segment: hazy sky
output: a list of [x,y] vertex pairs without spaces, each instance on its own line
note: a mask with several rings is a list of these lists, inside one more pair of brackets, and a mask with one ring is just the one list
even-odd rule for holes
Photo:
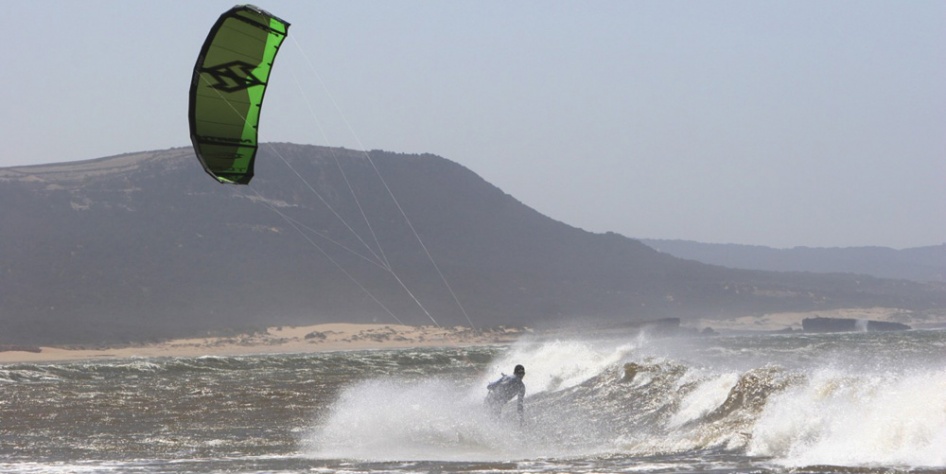
[[[614,231],[634,238],[666,238],[785,247],[878,245],[900,248],[946,243],[946,1],[491,1],[351,1],[259,0],[256,4],[293,24],[276,63],[262,112],[261,140],[435,154],[462,164],[526,204],[555,219],[595,232]],[[84,160],[135,151],[188,146],[187,93],[197,52],[213,22],[233,1],[0,0],[2,85],[0,93],[1,166]]]

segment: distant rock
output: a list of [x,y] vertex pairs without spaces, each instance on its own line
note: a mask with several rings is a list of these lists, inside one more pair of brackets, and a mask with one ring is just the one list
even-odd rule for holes
[[821,333],[834,332],[866,332],[889,331],[899,331],[913,329],[909,326],[901,323],[845,318],[832,318],[816,317],[803,319],[802,326],[805,332]]

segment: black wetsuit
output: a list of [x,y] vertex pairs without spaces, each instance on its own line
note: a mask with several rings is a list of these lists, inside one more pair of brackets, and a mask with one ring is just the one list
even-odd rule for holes
[[523,402],[525,391],[525,386],[520,377],[513,375],[503,375],[501,378],[487,385],[489,392],[486,398],[486,404],[491,414],[497,418],[500,416],[503,406],[510,400],[518,395],[517,409],[521,423],[523,415]]

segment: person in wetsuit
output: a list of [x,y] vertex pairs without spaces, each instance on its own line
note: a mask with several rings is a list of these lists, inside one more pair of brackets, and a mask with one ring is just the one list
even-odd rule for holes
[[503,374],[501,378],[487,385],[488,392],[485,403],[492,416],[497,419],[500,418],[503,406],[514,397],[518,396],[517,409],[520,425],[523,423],[523,402],[525,391],[525,386],[521,379],[525,376],[525,371],[523,365],[516,365],[512,376]]

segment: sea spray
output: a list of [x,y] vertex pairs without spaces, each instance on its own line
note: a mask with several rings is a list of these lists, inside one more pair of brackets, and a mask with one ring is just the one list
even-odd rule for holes
[[787,466],[830,465],[946,466],[946,371],[921,368],[898,373],[894,372],[872,373],[853,373],[830,369],[817,370],[804,382],[773,398],[754,427],[747,454],[773,457],[776,463]]
[[[438,378],[418,380],[393,375],[362,382],[343,391],[332,406],[330,414],[311,430],[304,441],[307,455],[382,460],[394,457],[401,459],[457,459],[502,460],[533,456],[559,456],[611,448],[611,430],[604,436],[596,417],[609,411],[588,411],[594,406],[565,392],[606,372],[609,379],[617,379],[617,373],[608,373],[626,359],[634,348],[627,344],[604,345],[591,342],[554,340],[550,341],[523,341],[515,344],[489,365],[489,369],[471,384]],[[509,373],[518,362],[528,368],[525,380],[530,403],[526,410],[525,423],[520,427],[512,402],[506,409],[502,420],[491,419],[483,407],[487,383],[504,372]],[[542,398],[552,392],[560,395]]]
[[375,460],[454,459],[492,459],[514,455],[517,443],[516,426],[504,421],[490,419],[480,403],[470,403],[463,394],[467,389],[441,379],[419,380],[403,380],[392,376],[381,379],[361,382],[343,391],[320,426],[310,432],[306,441],[308,454],[312,456],[369,459]]
[[522,340],[512,345],[507,353],[491,363],[487,378],[480,381],[483,386],[503,373],[510,373],[516,364],[524,364],[527,374],[525,380],[528,394],[533,394],[559,390],[575,386],[628,359],[637,347],[633,344],[621,341],[589,341],[556,339],[547,341],[533,340]]

